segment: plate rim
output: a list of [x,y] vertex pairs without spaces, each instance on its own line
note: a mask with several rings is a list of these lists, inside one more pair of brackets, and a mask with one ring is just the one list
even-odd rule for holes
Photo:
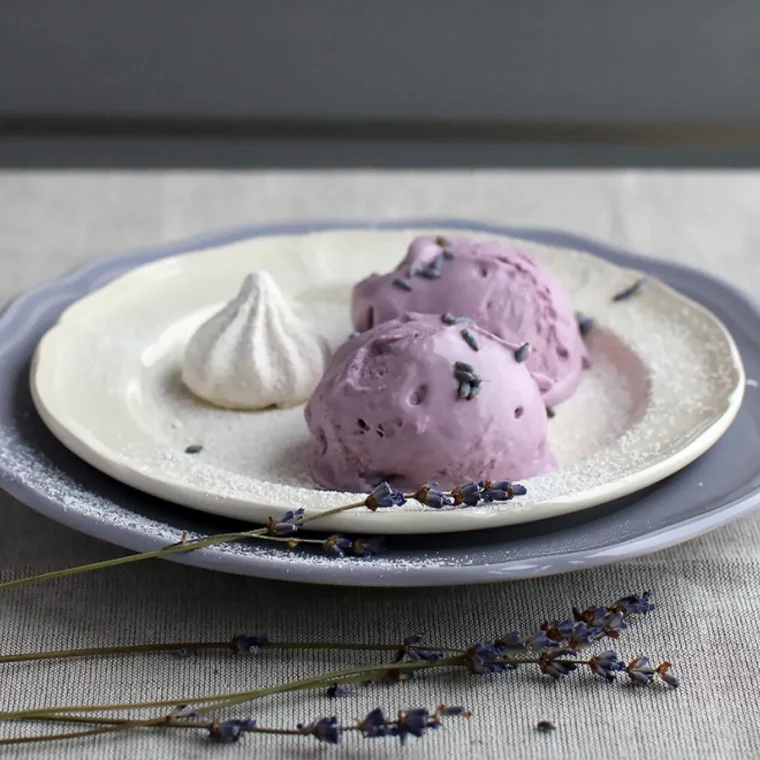
[[[610,543],[596,551],[562,552],[542,558],[542,566],[526,570],[524,561],[509,561],[471,566],[465,565],[414,567],[414,577],[410,578],[410,568],[392,566],[381,571],[374,561],[356,562],[350,574],[336,572],[336,567],[294,561],[288,564],[271,562],[268,558],[251,554],[236,555],[217,549],[204,549],[185,555],[173,555],[167,558],[184,564],[260,577],[352,586],[428,586],[504,580],[547,575],[602,565],[659,550],[704,533],[736,519],[757,506],[760,501],[760,487],[701,514],[627,541]],[[48,308],[82,291],[71,292],[74,285],[95,277],[88,289],[99,287],[98,279],[107,274],[109,281],[126,269],[159,257],[261,234],[274,234],[303,230],[360,227],[450,226],[525,237],[549,244],[577,247],[605,257],[611,255],[632,267],[650,261],[676,274],[681,273],[704,292],[707,287],[719,287],[739,312],[760,323],[760,310],[751,297],[715,276],[678,262],[662,261],[573,233],[549,228],[513,227],[483,223],[473,220],[426,218],[377,223],[338,220],[315,222],[296,221],[269,225],[250,225],[206,234],[181,241],[125,253],[88,264],[18,295],[0,313],[0,356],[14,348],[34,325],[34,313],[28,315],[27,308],[43,297]],[[144,529],[111,524],[74,511],[66,511],[57,499],[19,477],[12,467],[0,462],[0,486],[24,504],[64,525],[133,551],[146,551],[160,547],[165,541]],[[743,331],[744,337],[760,348],[760,335]]]
[[[732,335],[720,319],[703,305],[660,280],[653,280],[651,287],[680,305],[704,316],[720,335],[731,358],[731,368],[736,375],[736,383],[720,400],[726,407],[690,440],[665,457],[621,477],[566,496],[559,496],[537,504],[540,514],[524,512],[514,514],[501,510],[471,512],[469,522],[461,512],[383,512],[372,516],[380,533],[399,535],[455,533],[526,523],[581,511],[637,492],[655,484],[686,467],[713,446],[722,436],[736,417],[743,399],[746,376],[740,354]],[[50,392],[50,375],[40,371],[40,361],[46,350],[54,357],[67,335],[66,331],[80,329],[83,299],[91,299],[85,306],[83,314],[91,313],[100,288],[93,289],[69,305],[40,341],[34,353],[30,382],[35,407],[48,428],[62,444],[87,463],[128,486],[184,507],[259,524],[263,522],[261,505],[238,505],[239,497],[218,493],[208,495],[153,467],[145,471],[136,466],[129,458],[110,448],[83,440],[76,429],[82,421],[71,417],[57,403],[57,394]],[[328,518],[315,525],[315,529],[333,530],[355,533],[371,530],[366,524],[369,515],[359,512]],[[178,256],[203,253],[206,245],[134,266],[112,278],[108,284],[118,288],[121,278],[139,274],[144,266],[158,266]],[[576,252],[601,266],[622,270],[628,269],[588,251],[581,247]],[[289,504],[264,505],[263,509],[273,513],[290,508]],[[310,234],[312,230],[284,233],[299,236]],[[354,501],[358,495],[345,493],[345,501]],[[242,240],[270,236],[263,233]],[[330,231],[342,232],[346,227],[335,227]],[[228,506],[215,509],[215,502]],[[243,514],[246,509],[260,514]],[[373,226],[358,229],[376,231]],[[475,225],[470,231],[481,232]],[[574,250],[565,245],[561,249]]]

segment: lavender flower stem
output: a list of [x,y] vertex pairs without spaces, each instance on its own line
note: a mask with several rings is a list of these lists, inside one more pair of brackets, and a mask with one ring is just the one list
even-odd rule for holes
[[[390,669],[411,671],[439,667],[465,665],[464,657],[460,656],[434,661],[399,663],[390,667],[386,664],[362,668],[358,673],[356,669],[348,669],[271,688],[233,694],[158,702],[114,705],[77,706],[11,713],[0,713],[0,720],[36,720],[86,723],[95,724],[100,727],[72,732],[0,739],[0,745],[29,743],[77,738],[127,730],[139,727],[160,727],[209,728],[206,722],[188,722],[163,715],[154,718],[139,720],[97,718],[92,716],[57,715],[57,711],[74,712],[101,711],[115,709],[135,709],[204,702],[212,703],[194,710],[196,716],[221,710],[268,695],[322,686],[340,679],[342,683],[366,681],[368,675],[384,673]],[[283,735],[302,735],[294,729],[258,728],[249,729],[253,732]],[[512,664],[539,664],[540,660],[533,658],[520,658],[508,657],[498,659],[493,662]],[[589,665],[591,661],[563,659],[566,664]]]
[[[270,525],[253,530],[215,535],[186,540],[186,534],[177,542],[153,551],[129,555],[86,565],[72,567],[0,583],[0,592],[29,584],[112,567],[148,559],[161,557],[219,545],[248,538],[256,538],[270,540],[281,540],[283,536],[277,536],[278,524],[270,517]],[[372,505],[370,499],[374,496],[374,491],[362,500],[333,508],[308,517],[299,516],[297,524],[299,527],[310,522],[353,509],[364,507],[377,508],[379,504]],[[419,495],[423,490],[430,495],[436,494],[438,503],[422,502],[437,509],[448,503],[448,497],[431,491],[428,485],[415,494],[401,495],[402,499],[412,498],[420,501]],[[315,539],[285,539],[296,543],[324,543]],[[525,493],[525,488],[521,486],[520,496]],[[292,528],[296,523],[291,523],[287,526]],[[386,482],[385,487],[392,491]],[[291,520],[295,513],[290,513]],[[509,498],[513,495],[510,489]]]
[[[107,568],[138,561],[166,556],[172,554],[190,551],[248,538],[259,538],[267,534],[268,528],[259,528],[254,530],[210,536],[170,545],[153,551],[135,554],[80,566],[72,567],[0,583],[0,591],[6,590],[34,583]],[[365,502],[361,501],[337,507],[313,516],[304,518],[300,524],[304,524],[348,510],[364,506]]]
[[[53,715],[49,716],[39,716],[30,720],[49,723],[69,723],[103,725],[122,725],[134,722],[129,719],[113,717],[109,718],[103,718],[95,716],[85,715]],[[164,720],[161,726],[176,728],[191,729],[207,728],[211,725],[209,721],[196,721],[172,719],[173,720]]]
[[[115,721],[107,725],[103,725],[99,727],[72,732],[0,739],[0,745],[7,745],[71,739],[124,731],[139,727],[164,727],[172,723],[165,715],[155,718],[140,720],[129,720]],[[55,720],[55,717],[48,718],[41,716],[35,719]]]
[[[103,656],[117,654],[131,654],[165,652],[183,650],[230,650],[230,641],[218,641],[216,642],[189,642],[130,645],[16,654],[0,655],[0,663],[16,662],[51,659],[61,659],[90,656]],[[372,644],[329,642],[268,642],[261,645],[262,649],[301,650],[305,649],[318,650],[369,651],[398,651],[399,644]],[[423,651],[441,651],[460,655],[464,650],[453,648],[426,646],[417,646],[416,649]]]
[[228,695],[228,698],[206,706],[198,708],[195,712],[200,715],[234,706],[269,695],[312,688],[321,688],[336,682],[343,684],[360,682],[371,680],[371,676],[386,674],[389,670],[412,671],[463,664],[463,655],[432,661],[420,661],[405,663],[376,665],[365,667],[356,667],[340,671],[336,671],[328,676],[320,676],[253,692]]
[[463,664],[462,655],[433,661],[418,661],[393,664],[385,663],[376,665],[356,666],[297,681],[261,689],[230,693],[175,698],[163,700],[141,702],[94,705],[73,705],[15,711],[0,712],[0,721],[53,716],[59,713],[85,713],[91,711],[108,711],[141,709],[155,707],[174,707],[179,704],[188,705],[204,703],[213,703],[208,706],[195,709],[196,713],[201,714],[279,693],[315,688],[325,687],[336,682],[348,682],[353,677],[356,682],[370,680],[372,676],[382,674],[390,670],[399,671],[412,671]]
[[[124,719],[108,719],[91,716],[80,717],[74,716],[37,717],[37,720],[51,722],[65,722],[95,724],[102,727],[64,733],[54,733],[30,736],[0,739],[0,746],[72,739],[115,732],[137,727],[148,727],[194,729],[210,729],[213,724],[208,722],[168,721],[162,718],[143,721],[136,721]],[[304,732],[297,729],[266,727],[241,727],[241,731],[246,733],[305,737]],[[362,729],[358,726],[342,726],[341,732],[357,732]]]
[[71,739],[87,737],[117,730],[122,730],[122,726],[108,726],[110,727],[89,729],[72,732],[19,737],[7,738],[0,739],[0,745],[11,745]]

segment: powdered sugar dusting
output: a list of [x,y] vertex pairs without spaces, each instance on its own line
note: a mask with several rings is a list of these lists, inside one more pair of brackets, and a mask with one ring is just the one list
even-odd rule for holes
[[[255,412],[223,411],[201,404],[184,390],[179,380],[179,362],[187,337],[202,315],[235,285],[239,271],[250,271],[256,255],[272,264],[279,285],[287,285],[317,329],[337,340],[349,332],[347,299],[351,282],[370,271],[389,269],[416,231],[335,232],[277,239],[263,239],[172,259],[175,296],[167,296],[166,261],[141,268],[80,303],[46,347],[51,363],[43,368],[48,407],[65,408],[84,450],[98,450],[143,480],[141,487],[189,505],[254,520],[261,520],[274,509],[302,505],[311,513],[352,500],[351,495],[316,490],[307,472],[308,435],[301,408]],[[546,262],[571,290],[578,308],[599,321],[589,340],[594,362],[574,399],[558,408],[551,425],[551,442],[561,464],[560,472],[530,480],[527,498],[464,512],[424,512],[414,504],[372,515],[365,509],[332,518],[318,527],[379,533],[455,530],[526,521],[577,509],[605,499],[624,479],[660,465],[682,451],[725,415],[735,400],[742,373],[732,343],[711,315],[654,281],[629,301],[612,303],[611,296],[641,276],[585,254],[520,242],[522,246]],[[183,451],[190,443],[204,446],[200,454],[188,455]],[[79,382],[86,370],[88,383]]]
[[[13,480],[25,485],[79,517],[88,518],[102,530],[103,526],[128,531],[132,537],[138,536],[147,538],[158,546],[175,543],[186,533],[189,539],[199,538],[209,534],[186,529],[185,523],[176,527],[161,519],[154,519],[104,497],[89,489],[37,449],[26,444],[10,429],[3,429],[0,433],[0,469],[13,473]],[[350,570],[357,562],[368,563],[379,573],[389,569],[413,572],[425,568],[464,566],[474,564],[474,557],[462,554],[455,559],[440,556],[434,551],[412,558],[407,555],[395,556],[391,554],[374,557],[369,560],[352,557],[338,557],[304,550],[292,551],[258,541],[241,541],[194,551],[194,555],[203,555],[210,560],[227,555],[264,559],[267,564],[328,566]],[[213,561],[196,563],[212,565]],[[126,545],[131,539],[124,539]]]

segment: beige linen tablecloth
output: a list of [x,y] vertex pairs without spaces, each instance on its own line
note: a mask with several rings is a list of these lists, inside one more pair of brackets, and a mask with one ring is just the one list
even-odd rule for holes
[[[336,702],[311,695],[282,696],[261,702],[253,712],[265,725],[291,725],[327,712],[350,720],[376,704],[389,708],[459,703],[472,707],[475,716],[402,747],[390,740],[362,741],[352,736],[339,748],[321,747],[311,740],[248,736],[238,746],[212,747],[196,733],[149,731],[0,751],[0,757],[73,758],[311,758],[542,758],[760,758],[757,673],[760,663],[760,513],[679,547],[620,564],[558,577],[460,588],[382,590],[313,587],[224,575],[161,561],[150,561],[5,592],[0,598],[0,651],[7,652],[167,640],[224,639],[239,631],[266,632],[274,639],[396,641],[417,631],[442,644],[465,644],[518,628],[531,630],[546,616],[564,616],[573,604],[601,603],[652,586],[657,590],[658,611],[627,630],[619,651],[673,660],[683,685],[678,691],[612,686],[586,675],[554,685],[526,670],[488,678],[435,674],[397,687],[377,687]],[[558,227],[715,272],[753,294],[760,289],[760,173],[447,171],[443,172],[44,173],[0,173],[0,296],[5,297],[95,258],[232,225],[294,219],[453,216],[508,224]],[[219,654],[183,660],[167,655],[0,665],[1,709],[81,701],[97,703],[232,690],[299,677],[348,661],[340,655],[270,652],[252,659]],[[58,526],[3,494],[0,498],[0,577],[7,579],[120,555],[122,550]],[[552,720],[557,730],[544,736],[533,727],[541,719]]]

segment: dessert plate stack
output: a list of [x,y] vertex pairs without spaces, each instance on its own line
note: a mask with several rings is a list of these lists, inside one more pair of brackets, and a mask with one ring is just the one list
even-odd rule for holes
[[[703,274],[627,254],[557,232],[497,229],[467,221],[371,225],[307,224],[243,230],[105,261],[19,297],[0,318],[0,474],[2,486],[32,507],[72,527],[140,552],[157,548],[182,537],[226,532],[302,506],[309,517],[358,497],[317,488],[308,472],[309,435],[301,407],[254,412],[219,409],[199,401],[181,383],[181,357],[194,330],[234,295],[247,274],[266,269],[305,321],[318,327],[334,349],[351,331],[349,304],[352,284],[372,272],[392,270],[414,235],[429,233],[510,239],[549,266],[569,290],[578,309],[598,321],[587,342],[594,362],[573,399],[560,406],[550,424],[550,441],[560,465],[557,472],[525,481],[527,496],[471,509],[425,509],[415,503],[375,512],[360,508],[312,522],[314,530],[386,536],[387,552],[373,558],[335,557],[258,542],[241,542],[172,556],[179,561],[243,574],[327,583],[371,585],[434,585],[525,577],[609,562],[670,545],[720,525],[751,508],[759,498],[760,466],[748,453],[757,445],[760,313],[739,294]],[[644,277],[647,285],[628,300],[612,298]]]

